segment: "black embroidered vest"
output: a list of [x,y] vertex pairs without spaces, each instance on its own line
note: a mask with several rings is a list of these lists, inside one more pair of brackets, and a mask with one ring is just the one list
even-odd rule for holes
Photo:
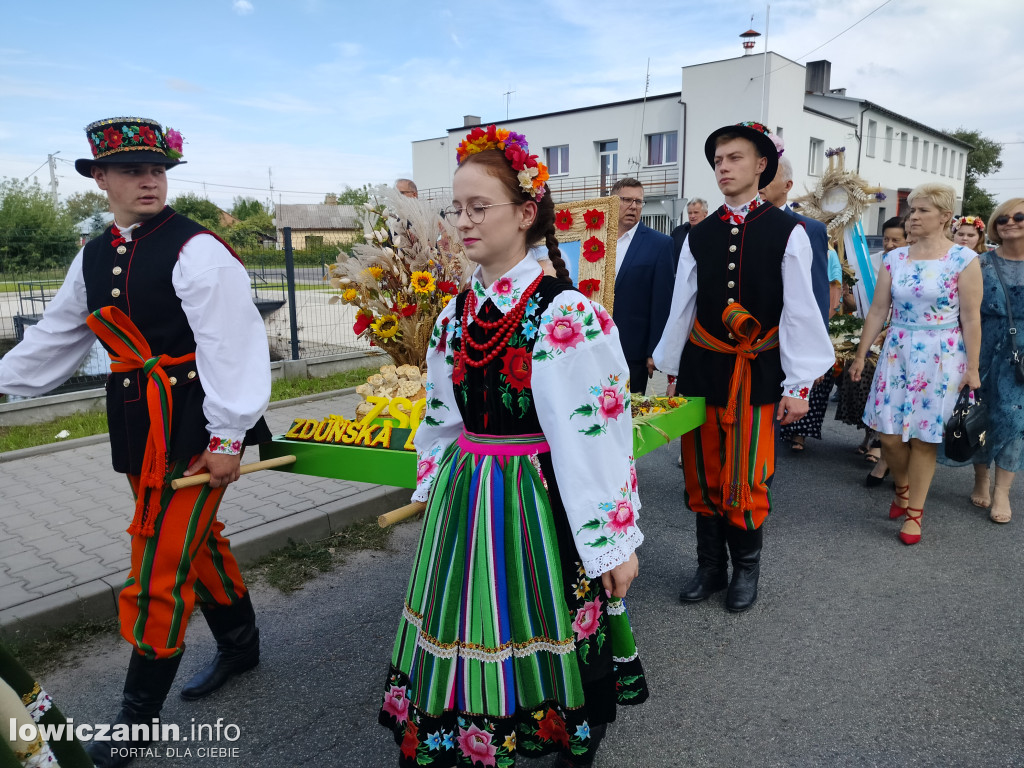
[[[783,304],[782,262],[789,237],[798,221],[771,205],[766,204],[749,212],[743,225],[722,221],[722,208],[692,228],[689,234],[689,244],[697,266],[696,320],[714,337],[729,343],[729,333],[722,321],[722,314],[730,299],[737,301],[758,319],[764,332],[779,325]],[[708,405],[725,406],[728,400],[729,385],[735,361],[734,355],[718,353],[686,342],[681,358],[677,391],[685,395],[705,397]],[[776,402],[781,398],[783,377],[779,348],[760,353],[752,363],[751,405],[763,405]]]
[[[122,254],[113,246],[111,228],[86,244],[83,253],[83,272],[88,310],[92,312],[105,306],[116,306],[129,316],[148,342],[153,353],[176,357],[196,352],[196,341],[172,284],[172,271],[185,244],[197,235],[209,232],[198,224],[166,207],[161,212],[132,231],[132,240],[124,244]],[[149,425],[146,397],[147,378],[141,370],[109,375],[106,383],[108,423],[114,470],[137,475],[141,471]],[[168,461],[189,458],[203,452],[210,440],[203,409],[205,394],[194,362],[166,368],[168,375],[175,379],[172,389],[173,411]],[[246,445],[269,439],[269,432],[262,418],[246,436]]]

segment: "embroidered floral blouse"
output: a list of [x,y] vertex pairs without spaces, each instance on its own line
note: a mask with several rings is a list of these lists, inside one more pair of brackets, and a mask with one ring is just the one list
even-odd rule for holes
[[[628,370],[611,317],[604,308],[572,289],[559,292],[547,307],[534,296],[528,303],[520,328],[506,350],[489,365],[499,367],[501,385],[494,389],[511,419],[536,420],[550,447],[550,457],[558,488],[583,566],[592,579],[626,561],[644,539],[636,523],[640,508],[633,457]],[[465,405],[455,391],[464,374],[455,370],[452,344],[461,345],[462,328],[453,299],[437,319],[428,353],[427,409],[414,441],[419,454],[418,485],[412,499],[426,502],[445,451],[465,429],[481,432],[481,413],[464,411]],[[492,306],[506,315],[541,271],[535,260],[526,258],[486,289],[478,267],[471,283],[480,313]],[[490,433],[521,434],[507,431],[492,420]]]

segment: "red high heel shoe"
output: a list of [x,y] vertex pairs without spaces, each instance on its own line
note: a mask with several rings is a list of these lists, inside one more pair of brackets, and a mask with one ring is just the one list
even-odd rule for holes
[[[923,509],[916,509],[907,507],[906,511],[907,519],[908,522],[915,522],[919,528],[918,534],[909,534],[902,531],[899,532],[899,539],[906,545],[912,545],[918,543],[921,539],[921,520],[923,513]],[[912,514],[912,512],[917,512],[917,515]]]
[[[890,504],[889,515],[889,519],[897,519],[907,513],[907,507],[901,507],[895,500]],[[894,494],[897,499],[909,501],[909,484],[904,486],[894,485]]]

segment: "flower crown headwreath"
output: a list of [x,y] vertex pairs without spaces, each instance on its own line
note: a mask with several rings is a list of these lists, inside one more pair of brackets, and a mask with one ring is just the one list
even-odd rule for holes
[[529,147],[524,135],[490,125],[486,130],[476,126],[457,147],[457,161],[460,165],[467,156],[491,149],[502,151],[514,170],[517,171],[520,188],[538,201],[543,198],[546,190],[545,184],[549,177],[548,169],[544,164],[539,162],[537,156],[529,154]]
[[985,231],[985,223],[980,217],[974,216],[962,216],[953,220],[952,231],[954,232],[958,231],[963,225],[972,226],[982,233]]

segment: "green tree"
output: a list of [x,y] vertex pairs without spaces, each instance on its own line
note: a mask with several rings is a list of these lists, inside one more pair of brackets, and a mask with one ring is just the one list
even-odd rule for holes
[[221,223],[221,209],[211,201],[193,193],[188,193],[177,196],[171,203],[171,207],[176,211],[209,229],[219,234],[224,234],[224,229]]
[[343,204],[359,206],[369,201],[369,196],[370,184],[365,184],[360,187],[354,189],[348,185],[345,185],[345,189],[337,195],[337,200],[338,204]]
[[269,212],[264,204],[260,201],[251,197],[235,197],[231,211],[231,215],[240,220],[246,220],[254,216],[261,215],[265,215],[269,217]]
[[229,227],[224,238],[237,250],[246,250],[259,248],[265,236],[274,239],[276,232],[271,216],[263,210],[262,212],[252,214]]
[[987,222],[997,204],[995,198],[979,185],[979,180],[1000,170],[1003,164],[1001,158],[1002,144],[982,136],[979,131],[968,130],[961,127],[954,131],[946,132],[951,136],[972,145],[975,148],[969,151],[966,161],[963,206],[963,214],[979,216]]
[[64,202],[64,208],[73,222],[77,223],[92,217],[97,213],[101,214],[108,212],[109,208],[107,197],[104,193],[95,191],[88,191],[71,194]]
[[4,178],[0,183],[0,271],[35,270],[69,265],[77,249],[78,236],[74,229],[74,222],[65,209],[56,207],[50,194],[44,191],[36,181],[29,183],[15,179]]

